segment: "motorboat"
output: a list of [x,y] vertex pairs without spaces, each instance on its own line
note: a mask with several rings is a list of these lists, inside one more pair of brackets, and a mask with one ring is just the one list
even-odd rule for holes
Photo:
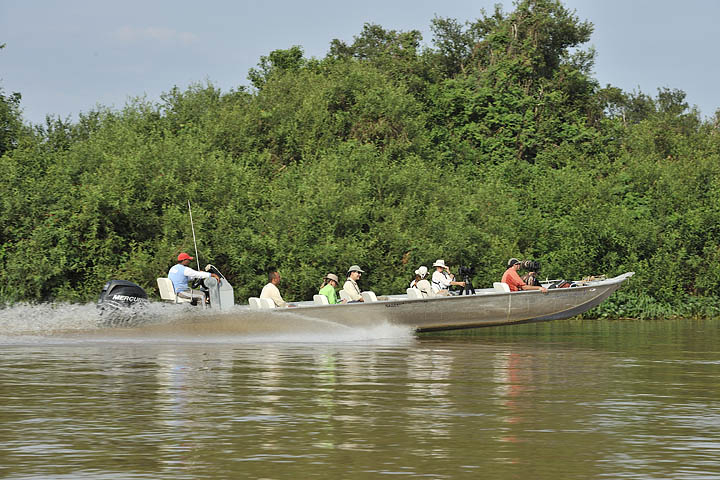
[[[271,300],[252,297],[246,307],[234,305],[233,287],[223,275],[219,283],[214,278],[206,279],[202,288],[207,292],[207,305],[187,308],[193,318],[222,314],[226,320],[241,322],[248,318],[291,315],[352,327],[365,327],[383,323],[406,327],[419,332],[474,328],[566,319],[581,314],[598,305],[612,295],[635,272],[628,272],[612,278],[593,278],[572,282],[563,282],[568,288],[552,288],[557,282],[543,283],[549,288],[546,293],[536,290],[511,292],[506,284],[498,282],[491,288],[484,288],[458,295],[424,297],[417,289],[409,289],[403,294],[380,296],[371,291],[363,292],[363,302],[329,305],[325,296],[315,295],[312,301],[293,302],[290,308],[276,308]],[[137,311],[149,300],[142,287],[127,281],[114,280],[107,283],[98,301],[98,307],[101,311],[101,324],[108,326],[123,326],[142,322],[142,313]],[[181,303],[166,279],[158,278],[158,285],[163,301]]]
[[633,271],[613,278],[587,281],[566,282],[573,286],[566,288],[550,288],[545,294],[538,290],[510,292],[506,284],[496,283],[492,288],[476,289],[474,294],[427,297],[422,297],[416,289],[410,289],[403,295],[376,296],[373,292],[363,292],[364,302],[331,305],[319,304],[318,300],[298,303],[296,309],[275,308],[267,302],[263,305],[255,304],[254,309],[266,309],[267,315],[278,314],[290,310],[298,310],[304,317],[326,320],[349,326],[364,326],[369,323],[386,322],[390,324],[408,327],[420,332],[483,327],[566,319],[583,313],[601,303],[620,287],[623,282],[632,276]]

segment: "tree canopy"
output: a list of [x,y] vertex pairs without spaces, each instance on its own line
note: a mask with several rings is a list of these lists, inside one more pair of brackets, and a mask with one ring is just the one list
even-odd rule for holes
[[720,279],[720,140],[717,120],[703,120],[678,89],[660,89],[655,97],[599,84],[592,74],[595,51],[584,48],[593,28],[556,0],[520,0],[510,13],[498,8],[469,22],[437,17],[432,20],[433,40],[426,46],[419,31],[396,31],[369,24],[350,42],[332,40],[324,59],[306,58],[300,45],[268,53],[248,75],[251,85],[223,93],[210,83],[170,89],[157,102],[137,99],[118,111],[102,108],[80,115],[77,121],[48,118],[43,126],[22,125],[19,94],[0,95],[0,180],[4,192],[0,214],[0,297],[5,301],[92,300],[110,277],[134,280],[152,293],[179,252],[192,249],[192,235],[186,209],[191,201],[200,257],[215,264],[234,284],[238,302],[259,293],[269,264],[284,272],[283,296],[292,300],[312,298],[326,272],[343,274],[350,264],[360,264],[367,273],[362,287],[384,293],[403,291],[416,267],[443,257],[451,266],[475,266],[475,285],[488,285],[499,278],[509,257],[537,259],[542,264],[541,276],[571,278],[636,271],[633,281],[593,314],[617,316],[713,315],[718,312]]

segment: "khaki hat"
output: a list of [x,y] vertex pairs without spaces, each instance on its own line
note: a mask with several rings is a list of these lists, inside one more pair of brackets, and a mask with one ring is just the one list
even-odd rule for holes
[[325,276],[325,279],[332,280],[336,282],[337,283],[339,283],[339,279],[335,274],[329,273]]
[[513,258],[509,259],[507,264],[508,268],[514,266],[515,264],[522,263],[516,258]]
[[350,273],[354,271],[361,273],[366,273],[357,265],[353,265],[348,269],[348,273]]
[[443,259],[438,259],[433,265],[433,267],[441,267],[445,268],[446,267],[445,263]]

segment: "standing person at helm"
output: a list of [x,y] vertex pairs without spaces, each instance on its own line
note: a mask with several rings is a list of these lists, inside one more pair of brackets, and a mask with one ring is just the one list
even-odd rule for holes
[[539,290],[546,294],[548,290],[545,287],[532,285],[526,285],[518,273],[518,271],[522,266],[522,262],[515,258],[511,258],[508,262],[507,269],[503,275],[501,282],[506,283],[509,287],[511,292],[526,290]]
[[350,299],[350,303],[355,302],[363,302],[364,300],[362,297],[361,291],[357,283],[361,276],[363,272],[358,265],[352,265],[348,270],[348,276],[346,282],[344,283],[343,290],[347,295]]
[[451,285],[465,286],[465,281],[455,281],[455,276],[450,272],[449,267],[446,266],[443,259],[438,259],[432,266],[437,269],[432,275],[431,279],[432,281],[432,288],[435,293],[439,295],[449,295],[449,289]]
[[178,263],[170,268],[167,276],[171,279],[175,292],[178,297],[192,300],[191,304],[197,304],[198,301],[202,301],[206,296],[200,291],[193,293],[188,284],[188,279],[204,279],[213,277],[220,283],[220,277],[216,274],[203,271],[196,271],[189,267],[190,261],[195,258],[182,251],[177,257]]

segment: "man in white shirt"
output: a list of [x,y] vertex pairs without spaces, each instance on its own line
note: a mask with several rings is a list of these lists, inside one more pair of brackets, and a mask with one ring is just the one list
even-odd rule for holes
[[272,299],[276,307],[293,307],[296,305],[286,303],[282,297],[278,288],[278,286],[281,280],[281,275],[277,270],[271,269],[268,276],[269,283],[264,286],[259,297]]
[[432,276],[432,288],[435,293],[439,295],[449,295],[449,289],[451,285],[465,286],[465,282],[461,281],[455,281],[454,275],[450,273],[449,268],[445,264],[444,260],[438,259],[433,265],[436,269]]
[[348,271],[348,276],[346,282],[344,283],[343,290],[349,298],[351,302],[363,302],[364,300],[362,297],[361,291],[357,283],[361,275],[365,271],[362,271],[358,265],[352,265]]

